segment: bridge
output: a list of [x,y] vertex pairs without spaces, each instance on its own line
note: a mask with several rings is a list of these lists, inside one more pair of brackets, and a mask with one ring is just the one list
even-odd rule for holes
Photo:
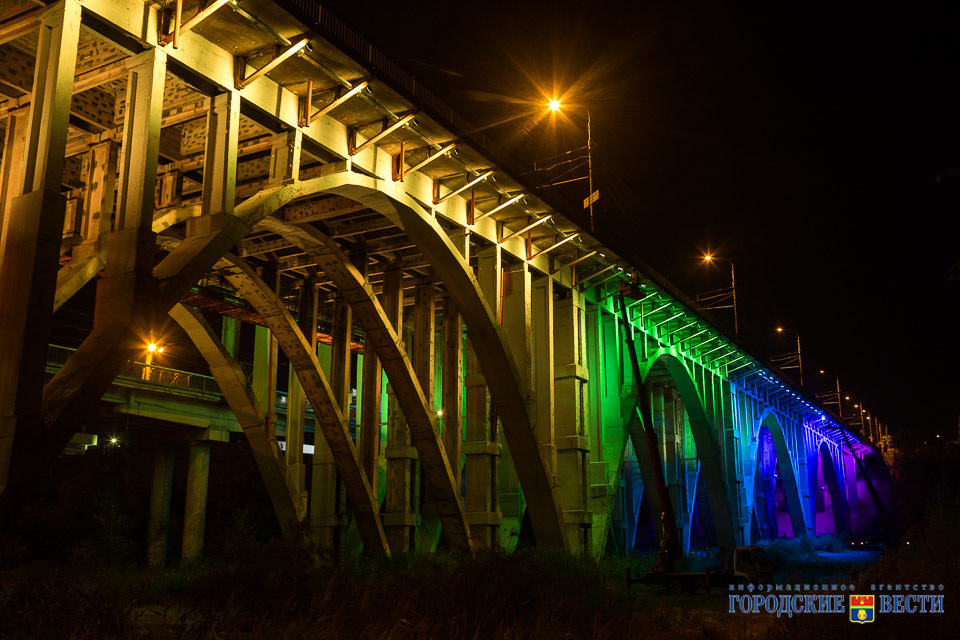
[[[878,450],[771,365],[750,353],[664,278],[596,236],[523,180],[521,166],[369,42],[319,5],[306,0],[247,1],[13,0],[0,9],[0,116],[5,125],[0,193],[0,521],[11,522],[64,451],[107,442],[112,414],[135,417],[133,435],[154,447],[148,562],[163,564],[175,443],[189,448],[183,557],[202,553],[211,447],[234,436],[248,442],[284,536],[308,535],[321,549],[382,555],[437,549],[512,549],[530,539],[539,547],[589,554],[629,553],[644,536],[686,553],[692,544],[731,547],[780,536],[809,536],[864,526],[871,514]],[[52,315],[87,285],[96,286],[92,329],[75,351],[50,345]],[[188,336],[207,369],[191,372],[169,369],[145,345],[159,344],[172,327]]]

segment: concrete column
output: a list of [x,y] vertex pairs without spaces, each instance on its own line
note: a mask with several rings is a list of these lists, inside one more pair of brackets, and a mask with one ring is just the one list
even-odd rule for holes
[[73,258],[81,258],[101,250],[102,241],[111,230],[111,218],[114,212],[114,197],[116,190],[116,179],[119,157],[119,147],[112,139],[93,146],[88,152],[86,157],[87,179],[84,189],[83,198],[84,212],[81,228],[83,243],[73,248]]
[[9,112],[7,116],[7,126],[4,140],[2,160],[0,164],[0,255],[2,255],[2,243],[5,235],[4,213],[10,205],[10,201],[23,193],[23,161],[28,130],[29,116],[29,107],[23,107]]
[[227,316],[221,316],[222,321],[221,336],[221,341],[230,357],[235,359],[239,350],[240,332],[240,320]]
[[[436,321],[435,288],[432,281],[426,281],[417,285],[415,293],[414,318],[414,335],[412,364],[428,408],[434,411],[435,401],[435,365]],[[419,460],[414,463],[416,484],[418,491],[414,502],[419,505],[421,516],[418,540],[418,550],[424,552],[433,552],[439,539],[440,524],[439,517],[430,495],[430,487],[426,484]]]
[[188,455],[183,536],[181,556],[183,560],[188,561],[197,557],[201,554],[203,548],[205,532],[205,522],[210,459],[210,444],[206,442],[198,442],[189,444]]
[[174,460],[173,452],[166,449],[160,449],[155,452],[148,520],[147,549],[147,564],[151,567],[162,568],[165,564],[169,522],[169,518]]
[[[306,470],[303,463],[303,449],[304,439],[306,399],[299,378],[291,365],[289,369],[286,432],[286,451],[285,458],[289,486],[304,497],[301,504],[306,505]],[[299,326],[311,347],[312,352],[316,350],[318,300],[315,280],[308,279],[302,284],[299,314]]]
[[[533,392],[532,365],[533,349],[531,317],[531,275],[525,262],[504,272],[503,281],[502,325],[506,339],[517,365],[521,380],[525,388]],[[501,431],[501,455],[498,465],[500,488],[500,502],[502,515],[501,544],[506,549],[513,549],[518,541],[525,506],[515,467],[506,442]],[[532,418],[533,425],[539,439],[541,434],[537,431],[537,412],[534,398],[528,394],[528,410]],[[551,478],[551,484],[556,488],[555,478]]]
[[856,462],[852,454],[845,451],[842,455],[844,469],[845,489],[847,496],[847,501],[848,507],[851,513],[859,508],[859,500],[857,484],[857,473]]
[[265,429],[268,438],[276,438],[276,412],[275,414],[278,351],[278,343],[268,328],[257,325],[255,329],[254,362],[252,381],[253,391],[257,398],[264,413]]
[[0,240],[0,298],[4,306],[0,327],[0,449],[0,494],[6,487],[16,429],[41,432],[40,405],[66,203],[60,190],[80,26],[80,4],[75,0],[63,0],[43,10],[40,25],[31,105],[25,131],[21,123],[13,122],[13,138],[25,133],[23,144],[13,144],[12,154],[20,147],[24,153],[19,168],[5,162],[3,195],[8,204],[3,214],[3,234]]
[[[387,444],[385,451],[386,465],[386,492],[383,512],[383,523],[391,553],[411,552],[416,549],[416,527],[420,525],[419,506],[414,465],[419,459],[416,449],[411,445],[409,430],[392,387],[388,379],[388,421]],[[385,273],[383,294],[385,315],[397,329],[399,335],[406,348],[413,345],[412,328],[409,323],[403,324],[402,301],[402,268],[395,266]]]
[[290,184],[298,177],[299,172],[302,142],[302,132],[298,129],[291,130],[282,132],[273,136],[272,141],[268,186],[277,186],[285,184]]
[[463,336],[461,319],[455,302],[449,296],[444,299],[443,318],[442,385],[442,417],[444,446],[453,471],[456,487],[460,489],[461,483],[462,458],[461,447],[463,431],[461,421],[461,410],[463,395]]
[[[339,552],[342,534],[341,514],[343,503],[336,465],[329,445],[324,438],[315,436],[310,504],[310,521],[314,534],[314,538],[322,549]],[[348,302],[338,296],[334,301],[332,337],[329,378],[333,397],[345,418],[349,418],[350,392],[350,346],[352,331],[352,311]]]
[[[500,533],[502,518],[500,508],[498,467],[501,450],[497,417],[491,407],[488,391],[472,344],[468,339],[465,363],[466,373],[465,377],[466,413],[465,439],[462,448],[465,459],[465,508],[472,535],[478,548],[492,548],[500,545]],[[477,278],[483,295],[499,320],[501,309],[501,257],[499,245],[488,249],[479,256]]]
[[361,389],[361,418],[360,431],[358,436],[360,464],[366,475],[374,495],[378,492],[378,477],[377,466],[380,448],[381,430],[381,403],[382,367],[371,344],[367,343],[364,347]]
[[569,548],[574,552],[587,553],[592,550],[591,539],[592,512],[589,507],[589,455],[590,445],[587,429],[588,394],[587,383],[589,378],[587,369],[584,303],[582,295],[573,288],[567,297],[555,303],[553,314],[553,345],[555,356],[557,470],[560,478],[559,500],[564,516],[564,529]]
[[208,113],[207,142],[205,150],[202,201],[202,211],[204,215],[219,214],[233,214],[236,186],[238,141],[239,133],[240,99],[239,92],[230,91],[211,97]]

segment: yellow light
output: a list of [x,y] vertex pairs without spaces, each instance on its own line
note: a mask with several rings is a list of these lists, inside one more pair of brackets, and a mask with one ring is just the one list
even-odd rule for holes
[[820,375],[821,374],[823,374],[826,372],[823,370],[819,370]]
[[151,343],[147,345],[147,350],[151,352],[153,352],[157,350],[157,346],[155,343]]
[[845,400],[850,400],[850,397],[849,396],[845,396]]
[[777,327],[776,330],[778,332],[783,332],[783,328],[781,327]]
[[163,347],[158,347],[157,349],[157,353],[163,353],[164,349]]
[[559,100],[555,99],[551,99],[548,104],[548,108],[552,111],[556,112],[560,110],[560,104]]
[[110,440],[111,444],[117,445],[116,444],[118,443],[118,439],[115,437],[111,437]]
[[438,417],[442,417],[444,414],[443,410],[441,409],[437,411],[436,414]]
[[707,254],[703,256],[703,260],[707,262],[708,262],[712,261],[713,257],[712,255],[708,254]]

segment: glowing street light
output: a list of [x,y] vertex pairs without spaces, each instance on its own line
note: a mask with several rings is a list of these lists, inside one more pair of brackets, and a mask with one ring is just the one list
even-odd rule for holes
[[[842,395],[839,381],[839,377],[837,373],[833,371],[829,372],[835,376],[835,391],[837,399],[838,410],[838,414],[842,419],[843,415],[843,409],[842,400],[850,400],[849,395]],[[822,375],[826,375],[827,371],[821,368],[818,372]],[[834,393],[832,391],[822,395],[828,395]],[[820,397],[821,393],[817,395]]]
[[[738,336],[738,313],[736,297],[735,282],[735,272],[733,263],[731,259],[719,257],[707,253],[702,256],[703,263],[711,264],[716,260],[725,260],[730,264],[731,272],[731,288],[732,306],[734,313],[734,318],[735,332]],[[719,296],[721,300],[726,298],[726,292],[719,294],[703,294],[710,299]],[[712,307],[708,305],[703,308],[730,308],[726,306]],[[700,295],[697,300],[700,301]]]
[[[588,175],[588,196],[584,203],[584,207],[588,209],[588,223],[590,231],[594,231],[594,212],[593,207],[594,203],[598,197],[593,188],[592,165],[592,145],[591,122],[591,115],[589,110],[586,105],[581,104],[569,106],[579,106],[585,111],[587,118],[586,122],[587,128],[587,153]],[[552,112],[556,114],[561,112],[561,104],[558,98],[553,98],[548,101],[547,108]]]
[[[776,328],[777,333],[783,333],[786,331],[791,331],[796,335],[797,347],[797,367],[799,371],[800,385],[804,387],[802,363],[802,353],[800,337],[798,331],[784,329],[781,325]],[[782,366],[781,368],[789,368],[793,365]],[[783,356],[777,357],[782,361],[784,361]],[[792,357],[791,354],[787,354],[787,358]]]

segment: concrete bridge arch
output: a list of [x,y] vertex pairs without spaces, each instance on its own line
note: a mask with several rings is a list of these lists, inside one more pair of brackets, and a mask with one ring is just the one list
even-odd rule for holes
[[810,532],[806,522],[798,479],[793,466],[791,456],[780,420],[775,412],[768,408],[763,411],[756,425],[756,432],[759,436],[761,429],[766,428],[771,436],[777,456],[777,468],[780,474],[794,537],[806,537]]
[[[642,364],[641,373],[645,387],[655,369],[665,371],[676,386],[678,392],[683,401],[699,461],[699,473],[705,486],[718,544],[726,548],[737,547],[738,541],[733,516],[723,477],[722,459],[716,439],[713,421],[707,415],[703,402],[703,397],[684,361],[670,350],[658,350]],[[643,438],[632,438],[639,457],[645,455],[646,447],[638,441]],[[651,487],[652,479],[648,473],[644,479],[645,487]],[[641,471],[645,465],[641,459]],[[689,531],[689,522],[684,530]],[[652,491],[647,496],[654,496]]]

